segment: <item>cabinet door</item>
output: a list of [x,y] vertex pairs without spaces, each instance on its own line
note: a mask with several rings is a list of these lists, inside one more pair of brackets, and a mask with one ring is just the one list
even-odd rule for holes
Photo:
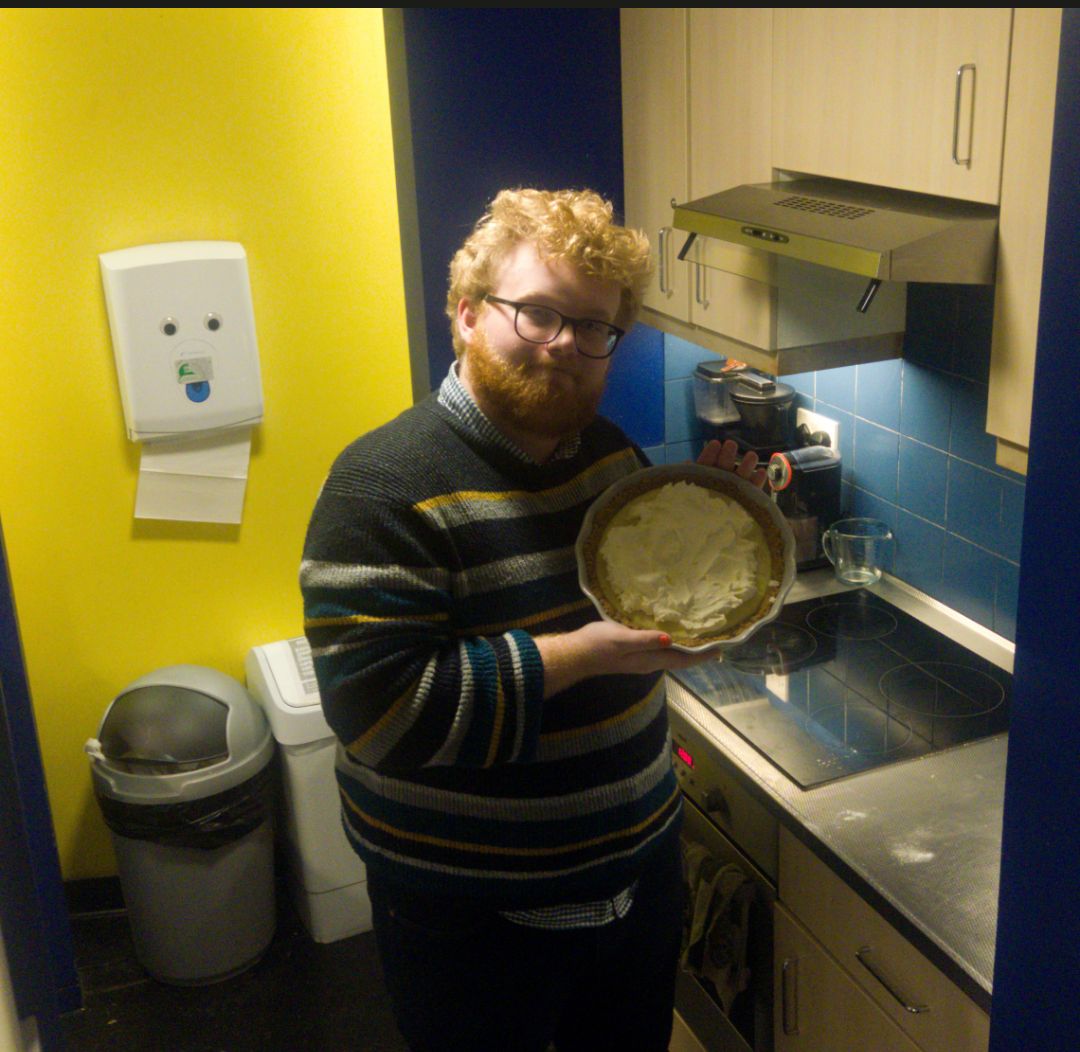
[[776,1052],[918,1052],[918,1048],[847,975],[823,948],[781,904],[774,906],[775,969],[774,980],[774,1039]]
[[[770,144],[772,53],[772,8],[698,8],[689,12],[689,195],[692,200],[745,183],[770,181]],[[696,325],[763,349],[775,347],[775,289],[768,283],[772,275],[771,256],[711,239],[699,239],[691,251],[692,291],[689,316]]]
[[989,1044],[989,1017],[930,961],[819,858],[782,826],[779,838],[779,888],[782,901],[842,968],[854,984],[878,1005],[879,1010],[926,1052],[986,1052]]
[[675,258],[684,238],[671,229],[672,201],[685,201],[688,193],[687,142],[687,9],[621,8],[621,45],[625,208],[627,225],[644,230],[651,242],[655,270],[644,300],[645,306],[683,321],[688,321],[690,268]]
[[773,167],[988,203],[998,203],[1012,13],[1012,9],[914,8],[787,8],[774,11]]
[[1060,40],[1061,8],[1024,8],[1015,10],[1005,149],[1003,166],[987,430],[998,438],[998,463],[1015,471],[1026,472],[1040,298]]

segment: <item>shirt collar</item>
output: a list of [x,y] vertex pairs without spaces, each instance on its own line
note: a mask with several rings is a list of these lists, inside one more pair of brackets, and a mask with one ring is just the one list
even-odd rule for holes
[[[522,461],[531,465],[537,464],[532,457],[506,436],[485,416],[458,376],[459,361],[455,361],[451,366],[438,391],[438,402],[472,430]],[[578,453],[580,446],[580,434],[576,433],[571,436],[561,439],[550,459],[555,460],[570,459]]]

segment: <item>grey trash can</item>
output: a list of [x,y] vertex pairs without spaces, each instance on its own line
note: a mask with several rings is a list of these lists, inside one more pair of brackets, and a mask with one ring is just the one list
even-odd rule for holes
[[216,670],[190,664],[159,669],[133,682],[113,700],[102,718],[97,737],[87,742],[95,796],[111,832],[136,955],[149,974],[166,983],[195,986],[227,979],[254,964],[270,944],[275,928],[272,767],[275,744],[264,713],[238,681]]

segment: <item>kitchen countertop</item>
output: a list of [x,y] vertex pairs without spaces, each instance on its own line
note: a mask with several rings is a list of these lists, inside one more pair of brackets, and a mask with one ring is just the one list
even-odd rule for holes
[[[668,702],[710,734],[721,750],[727,767],[791,829],[985,1010],[989,1010],[993,978],[1007,739],[1004,734],[959,747],[872,770],[804,791],[677,682],[668,678]],[[870,590],[1011,672],[1013,644],[887,576]],[[791,602],[844,590],[828,572],[801,574],[787,599]]]

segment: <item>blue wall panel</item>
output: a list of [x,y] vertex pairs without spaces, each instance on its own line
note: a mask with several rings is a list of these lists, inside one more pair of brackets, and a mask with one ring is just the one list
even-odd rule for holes
[[454,358],[444,309],[449,261],[499,189],[531,186],[544,189],[591,188],[613,202],[621,216],[623,204],[619,9],[407,9],[403,12],[431,385],[437,388]]

